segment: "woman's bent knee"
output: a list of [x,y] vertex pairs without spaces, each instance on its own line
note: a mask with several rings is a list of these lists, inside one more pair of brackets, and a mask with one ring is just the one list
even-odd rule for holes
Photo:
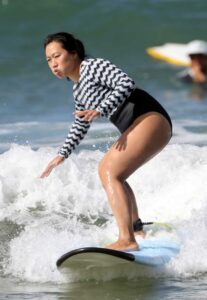
[[107,189],[108,186],[113,184],[114,181],[120,181],[120,182],[124,181],[121,177],[116,175],[115,171],[113,170],[113,166],[109,163],[103,159],[99,164],[98,169],[99,177],[104,188]]
[[106,183],[107,176],[106,171],[106,169],[104,165],[105,165],[103,161],[104,160],[101,160],[98,166],[98,171],[99,177],[101,181],[103,187],[105,187]]
[[102,160],[99,164],[98,168],[98,172],[99,176],[100,179],[103,187],[106,188],[106,186],[107,186],[109,182],[111,177],[110,173],[110,169],[108,165],[107,167],[107,163],[106,163]]

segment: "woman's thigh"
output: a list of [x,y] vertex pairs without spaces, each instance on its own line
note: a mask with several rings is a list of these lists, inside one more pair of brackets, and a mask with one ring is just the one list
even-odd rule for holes
[[171,137],[171,128],[168,121],[160,114],[156,112],[151,112],[137,118],[134,122],[120,137],[112,146],[106,154],[100,163],[99,169],[100,173],[107,172],[112,176],[124,181],[137,169],[159,152],[162,150],[169,141]]

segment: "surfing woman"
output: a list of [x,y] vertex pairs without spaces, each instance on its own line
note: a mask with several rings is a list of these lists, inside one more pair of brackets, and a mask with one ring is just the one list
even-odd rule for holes
[[91,122],[100,117],[106,117],[117,127],[120,132],[120,136],[116,142],[112,145],[99,164],[99,176],[106,193],[115,218],[118,226],[119,232],[118,240],[113,243],[105,246],[112,249],[121,250],[137,249],[138,245],[135,238],[135,232],[142,233],[142,223],[139,217],[135,197],[130,185],[126,181],[128,177],[140,167],[163,149],[169,141],[172,135],[172,124],[169,116],[162,106],[151,96],[143,90],[136,88],[134,81],[125,73],[109,61],[101,58],[90,58],[86,57],[84,47],[82,42],[69,33],[61,32],[47,36],[44,43],[46,57],[49,67],[54,75],[61,79],[67,78],[73,81],[73,92],[75,103],[75,119],[64,143],[57,156],[50,162],[41,176],[41,178],[47,177],[55,167],[62,163],[71,153],[84,137],[89,129]]

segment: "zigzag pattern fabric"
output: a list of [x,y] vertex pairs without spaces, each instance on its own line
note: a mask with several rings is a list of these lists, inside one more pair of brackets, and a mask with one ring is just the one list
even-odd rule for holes
[[[90,58],[82,61],[80,68],[80,77],[78,82],[73,84],[73,94],[75,102],[75,111],[92,110],[97,110],[102,117],[110,118],[121,104],[130,96],[135,87],[134,81],[125,73],[109,61],[101,58]],[[58,154],[67,158],[85,136],[90,126],[89,122],[83,120],[77,116],[62,147]]]

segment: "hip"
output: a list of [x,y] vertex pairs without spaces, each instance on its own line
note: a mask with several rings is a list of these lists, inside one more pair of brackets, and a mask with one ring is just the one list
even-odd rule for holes
[[119,106],[115,112],[111,117],[110,120],[118,129],[121,133],[122,133],[131,126],[134,121],[140,116],[150,112],[157,112],[164,116],[166,118],[170,125],[170,126],[172,130],[172,124],[171,119],[167,112],[158,101],[149,94],[143,90],[136,88],[128,98]]

